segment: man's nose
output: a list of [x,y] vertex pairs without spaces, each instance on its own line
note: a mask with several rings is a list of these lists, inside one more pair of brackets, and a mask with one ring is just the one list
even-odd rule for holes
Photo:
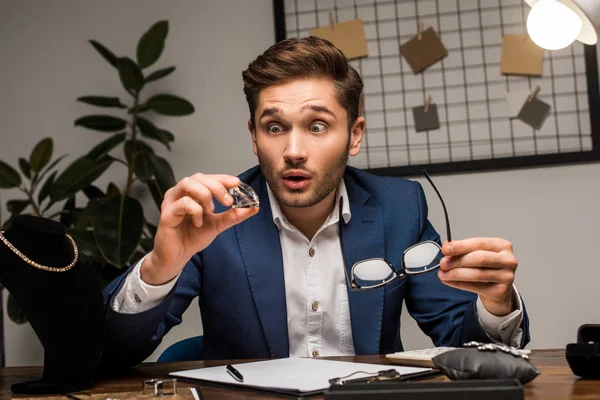
[[284,156],[285,160],[291,163],[294,163],[306,161],[308,154],[307,152],[304,132],[301,129],[295,128],[287,135],[286,149],[285,147]]

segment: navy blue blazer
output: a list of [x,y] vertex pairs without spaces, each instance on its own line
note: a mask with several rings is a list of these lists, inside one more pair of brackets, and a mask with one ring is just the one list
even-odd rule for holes
[[[220,234],[205,250],[197,254],[187,263],[174,288],[165,301],[150,310],[137,314],[120,314],[107,307],[107,339],[104,357],[121,365],[134,365],[149,356],[172,327],[180,323],[182,314],[196,297],[201,311],[204,341],[204,359],[276,358],[289,356],[286,304],[282,255],[278,231],[273,221],[264,177],[257,166],[240,175],[241,180],[251,185],[257,192],[262,203],[258,214]],[[476,294],[455,289],[441,283],[435,271],[398,280],[384,287],[367,291],[348,291],[353,343],[357,355],[390,353],[403,349],[400,334],[400,319],[402,304],[406,300],[407,310],[436,346],[457,346],[472,340],[488,342],[489,338],[481,328],[476,315]],[[340,228],[348,268],[358,261],[374,257],[385,258],[398,267],[405,249],[419,242],[427,240],[441,241],[427,218],[427,206],[423,190],[419,183],[403,179],[375,176],[348,166],[344,176],[351,209],[351,220]],[[127,271],[103,291],[108,305],[124,281]],[[522,327],[524,331],[521,347],[529,341],[528,319],[525,312]],[[219,212],[225,208],[217,204]]]

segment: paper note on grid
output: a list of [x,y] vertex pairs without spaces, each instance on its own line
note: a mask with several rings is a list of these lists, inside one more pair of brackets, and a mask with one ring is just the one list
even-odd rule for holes
[[395,369],[402,375],[412,374],[432,369],[429,368],[407,367],[390,365],[357,363],[317,359],[297,358],[286,358],[240,364],[235,364],[235,368],[244,376],[244,383],[238,382],[227,373],[225,366],[212,367],[174,372],[169,375],[180,377],[234,385],[268,389],[274,389],[293,390],[301,392],[309,392],[327,389],[330,385],[329,379],[346,376],[358,371],[373,373],[383,370]]

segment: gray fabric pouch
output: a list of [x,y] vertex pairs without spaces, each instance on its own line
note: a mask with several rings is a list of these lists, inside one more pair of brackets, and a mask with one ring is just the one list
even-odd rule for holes
[[473,379],[510,379],[514,378],[525,384],[537,377],[540,373],[529,361],[521,357],[512,355],[501,351],[483,351],[476,348],[464,348],[446,352],[433,357],[432,361],[442,372],[452,380]]

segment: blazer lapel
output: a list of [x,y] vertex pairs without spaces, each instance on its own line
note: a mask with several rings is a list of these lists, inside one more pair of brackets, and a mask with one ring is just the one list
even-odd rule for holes
[[289,357],[289,340],[287,326],[287,314],[282,254],[279,233],[272,219],[272,213],[269,203],[265,180],[260,174],[257,183],[252,185],[261,200],[261,209],[258,214],[235,227],[237,234],[239,246],[256,307],[264,333],[271,358]]
[[[346,175],[345,183],[350,201],[351,218],[348,224],[342,224],[341,235],[347,265],[348,273],[356,262],[371,258],[385,256],[384,226],[381,208],[377,206],[366,206],[365,204],[370,195]],[[352,332],[355,351],[357,355],[372,354],[378,354],[379,350],[383,309],[384,292],[383,288],[361,291],[353,291],[348,288]]]

